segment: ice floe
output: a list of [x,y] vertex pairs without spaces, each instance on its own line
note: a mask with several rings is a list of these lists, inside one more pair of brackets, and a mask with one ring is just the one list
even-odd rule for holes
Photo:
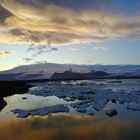
[[[14,113],[19,114],[18,117],[22,117],[32,115],[39,115],[43,116],[49,114],[49,113],[64,112],[69,112],[70,107],[77,111],[77,112],[86,114],[90,115],[94,115],[96,111],[102,111],[106,106],[109,101],[110,101],[115,104],[117,102],[121,103],[122,104],[127,103],[126,108],[131,110],[140,111],[140,92],[136,90],[130,91],[123,89],[123,88],[119,90],[115,91],[114,91],[108,87],[113,84],[117,86],[119,85],[117,84],[123,84],[127,85],[127,83],[120,82],[110,82],[102,83],[98,82],[96,83],[91,80],[92,81],[84,81],[78,82],[80,81],[74,82],[52,82],[40,84],[38,86],[31,88],[28,94],[45,97],[48,96],[55,96],[68,102],[74,101],[78,101],[76,102],[72,103],[53,106],[41,108],[34,110],[24,111],[26,110],[21,110],[17,109],[13,110]],[[117,115],[117,111],[113,109],[105,113],[106,114],[110,116]],[[136,84],[138,86],[140,86],[137,82]]]
[[27,110],[17,109],[11,111],[15,114],[18,114],[17,117],[22,118],[28,117],[29,115],[34,116],[35,115],[44,116],[49,114],[50,113],[65,112],[69,112],[69,108],[65,105],[61,104],[61,105],[52,106],[48,107],[40,108],[34,110],[30,110],[26,111]]

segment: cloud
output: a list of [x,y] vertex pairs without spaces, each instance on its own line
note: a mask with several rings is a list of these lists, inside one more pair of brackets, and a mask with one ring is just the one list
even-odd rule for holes
[[111,46],[96,46],[91,49],[93,50],[107,50],[111,48]]
[[0,57],[6,57],[11,56],[17,54],[13,51],[0,51]]
[[29,47],[27,50],[27,52],[31,52],[36,50],[36,48],[34,47]]
[[44,64],[49,62],[45,61],[41,60],[42,61],[36,61],[36,64]]
[[77,52],[81,49],[75,48],[66,48],[69,50],[75,52]]
[[49,50],[51,51],[58,51],[59,49],[54,47]]
[[34,58],[35,57],[41,54],[49,52],[53,52],[58,51],[58,48],[52,47],[47,48],[49,47],[47,47],[41,46],[36,49],[36,53],[34,54]]
[[92,60],[87,60],[86,63],[94,63],[94,61]]
[[[31,52],[32,53],[33,52],[32,56],[31,60],[28,60],[27,58],[27,61],[31,61],[33,59],[35,58],[33,57],[37,57],[39,55],[50,52],[55,52],[59,50],[58,48],[54,47],[47,46],[43,45],[38,45],[36,46],[32,45],[28,47],[30,48],[27,49],[27,52]],[[24,60],[26,61],[26,59]]]
[[28,62],[32,61],[32,58],[23,58],[24,61]]
[[[44,4],[40,3],[40,7],[36,7],[35,3],[28,3],[24,1],[12,0],[1,0],[0,2],[2,13],[6,13],[0,17],[0,29],[2,29],[0,32],[0,42],[14,43],[19,44],[28,44],[53,46],[57,46],[70,44],[83,43],[93,43],[105,41],[120,38],[124,39],[125,38],[131,39],[132,36],[134,40],[140,33],[140,17],[138,16],[115,15],[111,15],[111,13],[103,11],[99,11],[98,9],[89,9],[91,8],[76,10],[71,9],[73,8],[62,6],[63,5]],[[137,36],[135,35],[137,32]],[[38,4],[39,6],[39,1]]]

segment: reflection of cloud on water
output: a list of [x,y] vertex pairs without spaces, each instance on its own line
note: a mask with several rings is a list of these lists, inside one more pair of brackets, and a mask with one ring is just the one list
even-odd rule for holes
[[133,120],[119,120],[116,118],[106,120],[102,117],[98,116],[90,117],[85,116],[87,117],[75,116],[77,117],[66,115],[50,115],[47,117],[42,118],[38,117],[30,118],[26,119],[14,120],[1,123],[0,128],[0,138],[4,140],[23,140],[27,139],[40,140],[58,140],[63,139],[72,140],[76,140],[80,139],[81,140],[85,139],[89,140],[98,139],[102,139],[106,140],[107,139],[111,140],[113,139],[115,140],[124,139],[124,138],[128,140],[133,139],[131,138],[136,139],[136,137],[140,136],[139,132],[138,132],[140,125],[139,123]]

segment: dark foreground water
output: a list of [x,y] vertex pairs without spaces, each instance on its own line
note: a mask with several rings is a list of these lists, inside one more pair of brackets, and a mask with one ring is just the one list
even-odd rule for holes
[[[0,113],[0,140],[29,140],[27,139],[36,140],[101,140],[139,140],[140,138],[140,103],[140,80],[97,80],[95,81],[79,81],[57,82],[38,84],[34,87],[30,89],[28,93],[21,95],[15,95],[5,98],[8,104]],[[111,109],[115,109],[117,112],[117,114],[111,117],[105,113]],[[61,108],[54,110],[60,105],[65,105],[68,109],[62,111]],[[16,115],[12,112],[17,109],[21,111],[16,111]],[[56,108],[52,108],[50,109],[48,108],[56,105]],[[25,115],[25,112],[32,115]]]
[[125,140],[123,139],[130,140],[139,140],[140,135],[139,131],[140,125],[139,118],[121,119],[115,118],[117,117],[111,118],[107,118],[100,116],[89,117],[87,116],[76,116],[52,115],[52,116],[41,118],[43,117],[30,118],[26,119],[14,120],[2,121],[0,125],[0,139],[3,140],[24,140],[28,139],[35,140],[94,140]]

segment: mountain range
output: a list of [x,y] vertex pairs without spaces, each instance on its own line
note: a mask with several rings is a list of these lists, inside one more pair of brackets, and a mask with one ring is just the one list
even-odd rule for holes
[[84,65],[68,64],[64,64],[46,63],[42,63],[40,64],[24,65],[16,67],[12,69],[0,72],[0,80],[16,80],[21,79],[25,80],[32,79],[49,79],[53,75],[56,73],[63,73],[67,71],[72,71],[76,73],[82,73],[80,74],[89,73],[94,71],[96,72],[100,71],[108,73],[114,76],[114,75],[118,76],[119,75],[140,76],[140,65]]

